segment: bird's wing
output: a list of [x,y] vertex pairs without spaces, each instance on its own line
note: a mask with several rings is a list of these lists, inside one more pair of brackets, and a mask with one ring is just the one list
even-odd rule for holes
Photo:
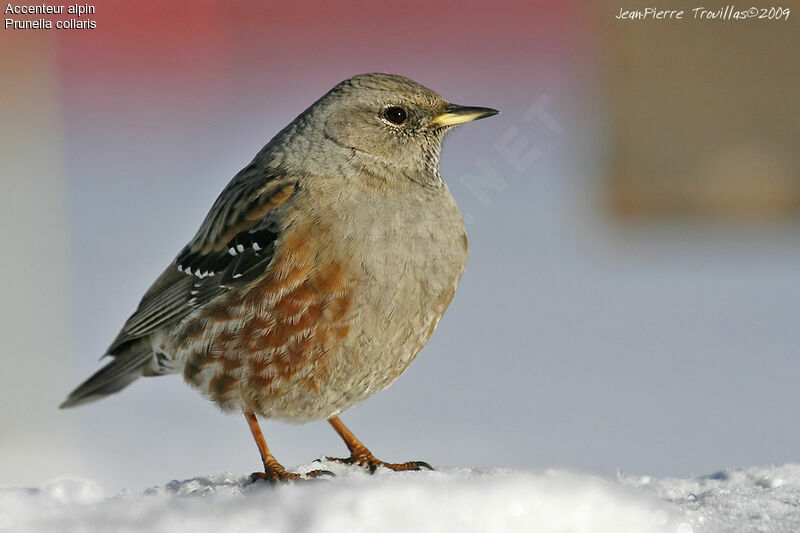
[[298,180],[277,171],[267,171],[253,163],[241,171],[228,185],[215,202],[195,236],[175,259],[182,269],[193,268],[195,273],[200,269],[200,274],[215,271],[213,258],[220,254],[224,255],[228,253],[231,244],[237,236],[253,232],[260,224],[268,213],[285,202],[296,191]]
[[143,297],[136,312],[130,317],[106,353],[113,354],[124,345],[157,329],[177,322],[196,309],[203,306],[232,287],[246,282],[263,272],[273,255],[275,241],[278,237],[278,219],[274,214],[274,210],[289,200],[299,187],[299,179],[278,171],[267,171],[262,166],[252,163],[238,173],[219,196],[196,234]]

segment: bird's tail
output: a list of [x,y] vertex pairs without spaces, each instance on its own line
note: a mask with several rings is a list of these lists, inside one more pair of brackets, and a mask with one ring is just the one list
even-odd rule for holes
[[94,374],[74,390],[59,407],[66,408],[92,402],[119,391],[135,380],[143,375],[148,364],[153,361],[154,355],[149,342],[143,338],[132,343],[116,354],[111,354],[113,360]]

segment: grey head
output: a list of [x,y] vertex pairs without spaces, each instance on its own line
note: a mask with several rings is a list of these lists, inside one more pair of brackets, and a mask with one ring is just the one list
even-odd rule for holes
[[497,114],[497,110],[481,107],[469,107],[452,104],[433,91],[405,77],[389,74],[371,73],[356,76],[341,82],[306,110],[272,140],[257,157],[269,166],[274,165],[318,175],[325,175],[334,172],[350,176],[366,173],[385,180],[409,179],[427,185],[442,181],[439,175],[439,155],[444,134],[454,126]]

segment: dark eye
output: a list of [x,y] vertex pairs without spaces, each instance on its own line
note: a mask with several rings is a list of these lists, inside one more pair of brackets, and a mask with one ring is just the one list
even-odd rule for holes
[[392,106],[387,108],[384,112],[384,117],[391,122],[395,124],[399,125],[403,123],[407,120],[407,114],[406,110],[401,107],[396,106]]

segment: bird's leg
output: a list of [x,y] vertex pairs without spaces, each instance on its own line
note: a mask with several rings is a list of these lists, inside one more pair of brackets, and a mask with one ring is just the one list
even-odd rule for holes
[[418,470],[425,468],[432,470],[434,469],[426,462],[422,461],[411,461],[403,463],[387,463],[377,459],[371,453],[340,420],[337,415],[328,419],[328,421],[339,435],[344,441],[351,453],[350,457],[346,458],[335,458],[327,457],[328,460],[340,462],[347,464],[355,464],[367,469],[373,474],[378,467],[384,467],[395,471]]
[[[251,475],[251,481],[255,482],[256,480],[261,479],[272,483],[293,480],[304,479],[300,474],[287,472],[281,464],[274,458],[269,449],[262,433],[255,414],[251,412],[243,412],[257,445],[264,465],[264,472],[256,472]],[[316,470],[307,474],[308,478],[312,478],[324,475],[334,475],[330,471]]]

